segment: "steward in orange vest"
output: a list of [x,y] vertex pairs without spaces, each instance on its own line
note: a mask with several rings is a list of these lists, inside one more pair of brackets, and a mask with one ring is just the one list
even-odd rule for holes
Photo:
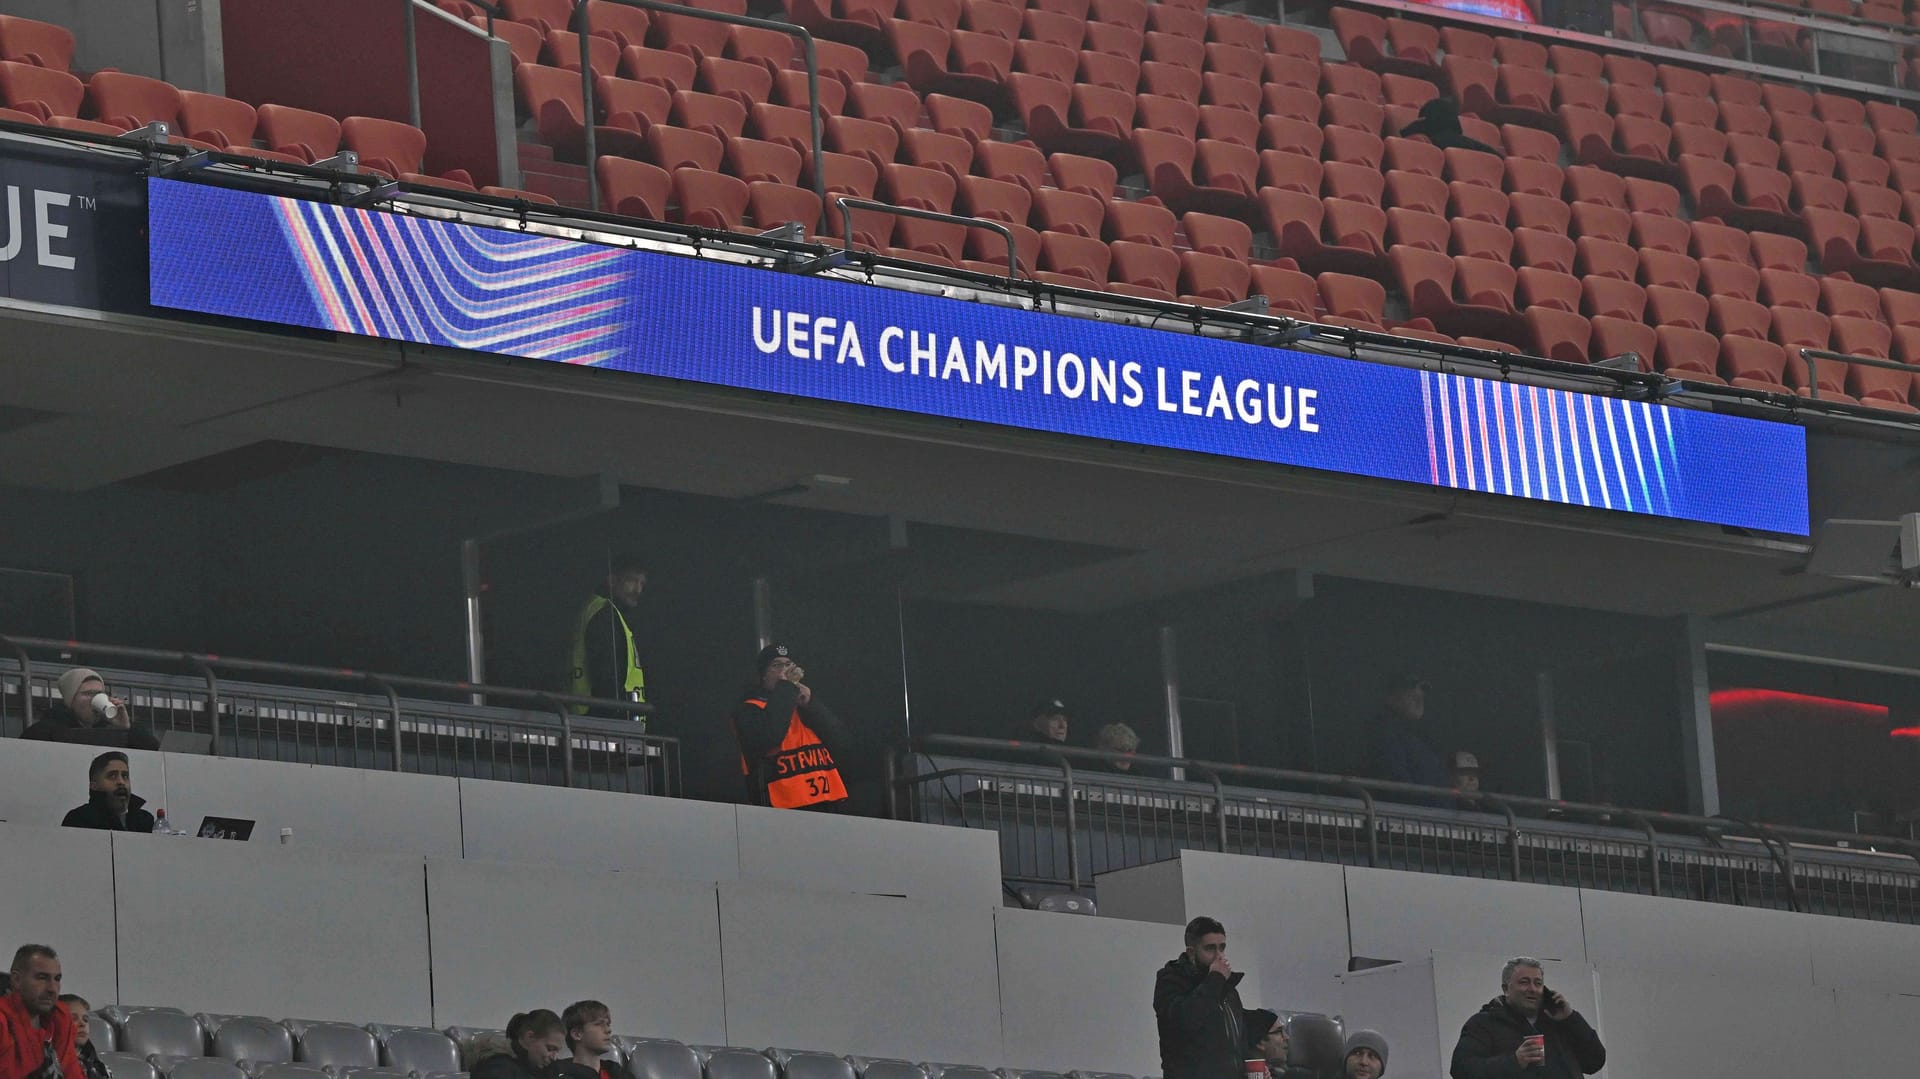
[[786,645],[770,645],[758,655],[757,677],[729,717],[741,749],[741,767],[750,803],[778,808],[803,809],[838,809],[849,795],[836,761],[846,742],[842,725],[802,681],[805,671],[791,660]]

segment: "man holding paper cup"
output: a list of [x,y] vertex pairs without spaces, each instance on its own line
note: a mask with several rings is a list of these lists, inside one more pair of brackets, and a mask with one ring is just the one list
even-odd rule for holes
[[1540,960],[1518,956],[1505,964],[1501,977],[1502,996],[1494,998],[1465,1023],[1452,1056],[1450,1072],[1451,1079],[1575,1079],[1599,1071],[1606,1063],[1606,1052],[1597,1033],[1564,997],[1546,986]]

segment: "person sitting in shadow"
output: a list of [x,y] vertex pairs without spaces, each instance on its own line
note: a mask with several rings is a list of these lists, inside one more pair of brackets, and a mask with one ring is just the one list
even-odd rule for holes
[[1460,109],[1457,102],[1447,97],[1435,97],[1420,107],[1418,119],[1401,130],[1399,135],[1410,138],[1423,135],[1434,145],[1443,149],[1456,147],[1500,156],[1500,150],[1465,134],[1460,123]]

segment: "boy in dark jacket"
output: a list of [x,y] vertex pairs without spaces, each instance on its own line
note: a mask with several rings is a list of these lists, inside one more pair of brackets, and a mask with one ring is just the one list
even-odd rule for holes
[[76,994],[64,994],[58,999],[67,1009],[74,1023],[76,1055],[84,1072],[84,1079],[111,1079],[110,1074],[92,1044],[90,1037],[90,1003]]
[[1506,962],[1501,978],[1503,996],[1494,998],[1464,1024],[1450,1064],[1451,1079],[1574,1079],[1597,1072],[1606,1064],[1606,1053],[1596,1031],[1571,1006],[1563,996],[1546,987],[1540,961],[1519,956]]
[[1213,918],[1202,916],[1191,921],[1185,929],[1185,952],[1158,970],[1153,997],[1164,1079],[1239,1079],[1250,1047],[1248,1012],[1243,1008],[1236,987],[1244,975],[1233,971],[1226,957],[1226,938],[1222,924]]
[[582,1000],[571,1005],[561,1014],[571,1058],[555,1064],[554,1075],[559,1079],[633,1079],[632,1073],[616,1057],[606,1058],[614,1049],[610,1009],[604,1003],[594,1000]]

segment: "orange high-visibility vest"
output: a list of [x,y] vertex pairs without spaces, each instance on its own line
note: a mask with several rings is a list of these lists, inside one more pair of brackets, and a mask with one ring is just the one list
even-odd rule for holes
[[[821,740],[804,722],[797,708],[791,715],[783,741],[770,761],[771,771],[767,786],[769,804],[775,808],[801,808],[818,804],[843,800],[849,795],[830,751]],[[764,698],[749,698],[746,703],[764,710],[768,704]],[[742,776],[752,775],[751,765],[743,753],[741,760]]]

